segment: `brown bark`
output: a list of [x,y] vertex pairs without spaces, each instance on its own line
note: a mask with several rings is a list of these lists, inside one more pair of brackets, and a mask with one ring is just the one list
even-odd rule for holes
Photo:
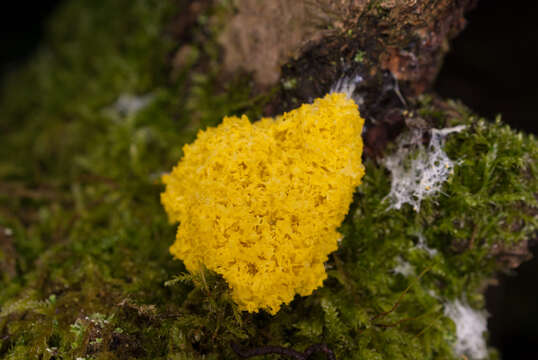
[[362,116],[368,120],[370,130],[365,136],[365,149],[368,155],[377,156],[384,150],[386,143],[400,133],[405,126],[403,111],[409,108],[407,102],[430,88],[440,68],[444,56],[449,49],[449,41],[460,33],[465,25],[464,13],[475,5],[476,0],[317,0],[284,1],[236,0],[236,12],[227,23],[219,39],[223,52],[223,62],[226,73],[248,72],[252,74],[257,89],[263,90],[275,85],[281,85],[279,93],[265,109],[265,114],[270,116],[290,110],[328,92],[333,84],[342,77],[358,77],[362,79],[355,93]]
[[464,13],[474,5],[475,0],[372,0],[323,0],[281,1],[236,0],[237,12],[229,22],[219,40],[224,50],[224,66],[230,73],[239,70],[251,72],[260,88],[270,86],[278,82],[290,80],[297,85],[286,90],[275,104],[284,104],[282,109],[273,109],[277,111],[286,110],[325,93],[338,78],[345,74],[351,75],[358,74],[365,80],[361,90],[368,105],[374,104],[397,82],[404,96],[416,96],[429,88],[435,78],[443,58],[449,47],[449,41],[463,29],[465,24]]

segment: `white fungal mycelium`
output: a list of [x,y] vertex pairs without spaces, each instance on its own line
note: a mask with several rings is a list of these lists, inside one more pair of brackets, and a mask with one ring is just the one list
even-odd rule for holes
[[396,268],[395,266],[393,270],[394,273],[403,275],[405,277],[415,274],[415,271],[413,265],[412,265],[401,257],[399,256],[396,258],[397,262]]
[[465,356],[475,360],[487,358],[488,354],[487,347],[484,334],[487,330],[487,313],[483,311],[478,311],[473,309],[465,301],[457,300],[445,304],[444,313],[448,317],[455,323],[457,337],[456,341],[453,345],[454,352],[459,356]]
[[406,203],[411,205],[415,211],[419,212],[421,201],[426,197],[435,195],[440,192],[443,184],[453,172],[456,162],[450,159],[443,149],[446,136],[452,133],[462,131],[466,126],[457,126],[452,128],[438,129],[431,129],[431,138],[428,146],[424,146],[421,141],[423,134],[423,129],[414,129],[401,135],[397,141],[397,147],[393,154],[384,158],[383,163],[391,173],[391,189],[386,198],[390,203],[389,208],[400,209],[402,205]]
[[350,98],[354,100],[356,104],[360,107],[364,103],[364,99],[360,96],[358,94],[354,94],[357,87],[364,79],[359,75],[352,76],[343,76],[336,81],[330,89],[330,93],[345,93]]
[[111,112],[119,115],[123,117],[131,116],[135,114],[147,106],[155,99],[155,95],[151,93],[139,96],[125,93],[120,95],[116,101],[116,102],[106,109],[107,112]]

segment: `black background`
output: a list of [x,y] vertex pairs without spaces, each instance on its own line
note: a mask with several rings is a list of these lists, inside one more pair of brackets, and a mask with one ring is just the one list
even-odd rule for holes
[[[500,112],[504,121],[514,127],[537,135],[538,129],[538,1],[481,0],[475,10],[468,14],[468,26],[452,44],[452,50],[447,57],[435,85],[435,90],[444,97],[458,98],[479,114],[492,119]],[[531,261],[522,264],[513,274],[501,276],[499,286],[489,287],[486,294],[488,311],[491,315],[487,322],[490,333],[490,343],[500,350],[503,358],[507,360],[531,360],[538,359],[538,248],[535,235],[533,250],[535,258]]]
[[[538,1],[480,0],[476,9],[467,15],[468,27],[452,44],[452,51],[447,57],[433,89],[443,96],[460,99],[479,114],[491,119],[501,112],[504,121],[516,128],[536,134],[538,130],[538,69]],[[538,258],[523,264],[512,274],[501,275],[499,286],[490,287],[487,292],[487,308],[491,315],[488,321],[491,343],[500,350],[504,359],[514,360],[519,359],[531,360],[538,359]],[[0,16],[0,37],[1,41],[0,64],[0,78],[6,73],[24,63],[35,51],[43,37],[43,28],[50,15],[61,1],[55,0],[43,0],[34,2],[9,2],[10,9],[3,7]],[[533,246],[534,254],[538,255],[538,246]]]

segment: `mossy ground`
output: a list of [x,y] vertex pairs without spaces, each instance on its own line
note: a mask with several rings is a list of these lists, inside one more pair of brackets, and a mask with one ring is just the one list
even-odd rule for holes
[[[32,61],[5,81],[0,106],[2,143],[0,150],[0,357],[8,359],[129,359],[236,359],[229,342],[251,347],[267,344],[304,349],[314,343],[325,342],[342,359],[451,359],[456,327],[443,313],[443,302],[463,297],[476,308],[483,307],[482,289],[494,272],[502,268],[492,249],[513,247],[525,241],[536,230],[537,148],[536,138],[514,132],[499,122],[491,123],[477,118],[460,104],[448,102],[441,108],[425,96],[414,105],[416,113],[440,127],[467,124],[469,129],[450,136],[445,149],[451,158],[462,161],[440,195],[424,202],[418,214],[409,207],[387,211],[383,199],[390,188],[390,174],[372,160],[366,160],[366,174],[341,230],[345,237],[327,265],[330,279],[310,297],[298,298],[275,315],[239,313],[230,298],[225,281],[209,272],[192,276],[184,273],[182,262],[172,260],[167,249],[174,239],[175,226],[169,224],[158,198],[163,187],[158,178],[180,159],[182,145],[193,140],[198,129],[217,124],[224,115],[245,113],[257,119],[266,96],[252,98],[248,78],[234,78],[223,88],[216,80],[219,68],[212,32],[217,26],[201,16],[194,28],[192,57],[171,80],[169,58],[175,47],[166,27],[187,2],[137,1],[95,1],[79,0],[66,3],[51,21],[47,42]],[[124,94],[152,97],[148,105],[137,112],[122,111],[113,105]],[[393,272],[401,259],[412,265],[416,274],[407,276]],[[420,233],[438,253],[433,256],[415,247]],[[207,63],[203,70],[196,67],[199,62]]]

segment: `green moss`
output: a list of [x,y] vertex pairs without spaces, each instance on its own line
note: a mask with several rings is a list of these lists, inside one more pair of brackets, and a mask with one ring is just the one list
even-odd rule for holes
[[[218,53],[210,35],[219,31],[208,18],[220,9],[212,8],[195,25],[193,46],[200,59],[207,59],[207,68],[196,68],[192,61],[181,70],[176,80],[169,80],[168,56],[176,49],[166,30],[171,18],[187,2],[165,7],[161,1],[75,1],[66,3],[51,21],[48,41],[31,62],[10,77],[4,85],[0,109],[3,145],[0,149],[0,230],[11,229],[13,233],[4,237],[16,253],[15,276],[3,276],[0,282],[0,357],[11,359],[69,359],[79,357],[87,359],[235,359],[230,341],[248,347],[270,344],[302,349],[324,340],[340,359],[453,359],[450,342],[455,338],[455,325],[443,315],[443,301],[463,297],[478,309],[483,306],[481,291],[485,281],[502,267],[494,255],[495,249],[520,245],[536,230],[536,179],[537,143],[534,137],[516,133],[498,121],[492,124],[477,118],[460,104],[449,103],[441,110],[425,97],[415,112],[441,126],[468,125],[468,130],[450,136],[445,149],[451,158],[462,160],[440,196],[424,201],[418,214],[408,207],[387,211],[383,199],[391,186],[388,172],[372,161],[366,161],[366,175],[341,230],[345,238],[328,263],[329,280],[310,297],[298,298],[275,315],[238,313],[223,279],[210,272],[196,275],[185,274],[183,264],[172,259],[167,250],[175,235],[159,202],[159,176],[179,160],[183,143],[192,141],[198,129],[216,124],[225,115],[246,113],[253,118],[260,117],[260,109],[269,94],[252,98],[247,77],[232,79],[225,88],[218,84]],[[149,104],[136,113],[117,111],[113,106],[123,94],[151,95]],[[434,257],[415,247],[420,233],[438,252]],[[393,271],[402,259],[412,265],[416,273],[407,277]]]
[[366,54],[364,51],[360,50],[358,50],[355,55],[353,59],[354,62],[361,63],[364,61]]

